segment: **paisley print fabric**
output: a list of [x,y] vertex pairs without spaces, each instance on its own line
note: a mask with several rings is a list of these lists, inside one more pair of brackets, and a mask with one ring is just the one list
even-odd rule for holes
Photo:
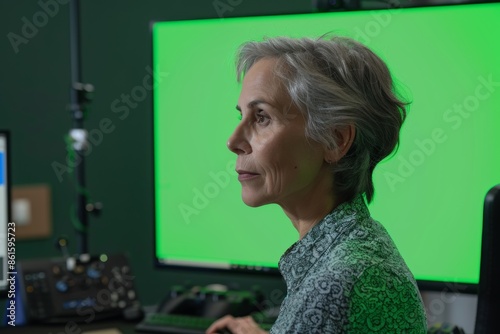
[[358,196],[353,201],[340,205],[315,226],[300,240],[291,246],[280,259],[279,267],[287,286],[287,295],[281,306],[279,315],[271,330],[270,334],[343,333],[426,333],[426,319],[423,304],[413,276],[410,272],[392,240],[382,225],[371,218],[362,196]]

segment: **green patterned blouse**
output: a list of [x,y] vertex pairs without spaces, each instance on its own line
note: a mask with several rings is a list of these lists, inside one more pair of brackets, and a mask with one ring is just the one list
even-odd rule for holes
[[291,246],[280,259],[279,267],[287,285],[287,295],[281,306],[279,315],[271,330],[270,334],[347,333],[426,333],[427,326],[425,312],[421,298],[413,276],[384,227],[379,223],[371,218],[362,196],[358,196],[353,201],[341,204],[316,225],[300,240]]

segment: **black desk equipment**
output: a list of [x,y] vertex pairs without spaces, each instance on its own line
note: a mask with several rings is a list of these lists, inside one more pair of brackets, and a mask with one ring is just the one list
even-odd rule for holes
[[277,309],[265,309],[262,295],[257,291],[248,291],[220,289],[220,286],[210,286],[204,287],[194,286],[190,288],[174,287],[164,301],[160,304],[155,312],[146,315],[143,321],[136,326],[136,331],[145,332],[187,334],[202,334],[214,321],[223,316],[228,315],[239,317],[251,315],[263,330],[269,330],[277,316]]
[[500,184],[489,190],[484,201],[484,208],[482,241],[480,275],[475,330],[475,334],[486,334],[499,332],[498,317],[500,313],[500,267],[499,263],[500,259],[500,243],[497,241],[500,236]]

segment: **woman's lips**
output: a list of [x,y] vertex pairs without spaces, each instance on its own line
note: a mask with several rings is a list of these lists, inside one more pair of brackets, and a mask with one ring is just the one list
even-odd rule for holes
[[248,171],[242,170],[237,170],[238,176],[238,180],[240,181],[244,181],[253,179],[259,176],[259,174]]

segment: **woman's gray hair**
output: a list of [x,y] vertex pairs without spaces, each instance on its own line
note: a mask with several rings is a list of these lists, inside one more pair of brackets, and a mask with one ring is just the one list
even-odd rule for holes
[[406,115],[406,103],[400,100],[395,94],[391,75],[385,63],[367,47],[349,38],[336,36],[328,39],[324,37],[316,39],[306,38],[296,39],[284,37],[270,38],[260,42],[248,42],[242,45],[237,54],[237,78],[240,83],[243,76],[254,63],[263,58],[274,58],[278,60],[275,72],[282,81],[293,101],[304,115],[307,121],[306,136],[332,149],[338,148],[335,130],[353,124],[356,130],[355,138],[351,147],[345,156],[332,166],[332,172],[334,176],[334,192],[345,200],[349,200],[358,194],[364,194],[369,203],[373,199],[374,191],[372,176],[375,166],[383,159],[393,152],[399,142],[399,132]]

